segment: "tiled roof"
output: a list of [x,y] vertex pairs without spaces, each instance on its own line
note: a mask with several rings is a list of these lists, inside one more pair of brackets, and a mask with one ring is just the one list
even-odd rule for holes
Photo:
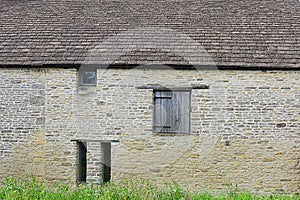
[[207,65],[211,63],[221,66],[264,67],[300,68],[300,4],[298,0],[157,0],[1,0],[0,11],[0,65],[31,65],[54,64],[80,64],[88,62],[100,64],[151,64],[155,63],[168,64],[200,64]]

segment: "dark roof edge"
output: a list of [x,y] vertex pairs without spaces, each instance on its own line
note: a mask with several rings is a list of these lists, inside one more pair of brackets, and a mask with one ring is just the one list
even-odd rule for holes
[[31,65],[27,64],[26,65],[16,64],[0,64],[0,68],[79,68],[80,66],[80,64],[35,64]]
[[275,70],[288,71],[292,71],[296,70],[298,71],[300,70],[300,66],[298,67],[292,67],[288,66],[286,67],[282,67],[266,66],[268,67],[264,66],[250,66],[252,67],[248,66],[218,66],[217,68],[220,70],[254,70],[252,71],[261,70],[266,71],[271,70]]
[[[147,65],[127,64],[105,65],[89,64],[85,65],[79,64],[51,64],[31,65],[9,64],[0,64],[0,68],[74,68],[78,69],[82,66],[94,67],[97,68],[118,69],[131,69],[139,66],[148,67],[152,69],[161,69],[163,65]],[[259,70],[268,71],[272,70],[291,71],[298,71],[300,70],[300,66],[294,67],[286,66],[288,67],[283,67],[261,66],[239,66],[221,65],[217,66],[209,65],[200,66],[188,65],[177,65],[165,64],[168,66],[174,69],[195,70],[250,70],[255,71]]]

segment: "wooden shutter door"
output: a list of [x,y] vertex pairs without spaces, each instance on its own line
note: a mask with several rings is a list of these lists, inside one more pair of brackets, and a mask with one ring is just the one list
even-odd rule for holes
[[179,133],[189,133],[190,125],[190,92],[188,91],[174,91],[172,95],[172,105],[173,109],[172,114],[172,119],[173,119],[171,127],[172,127],[172,131]]
[[172,121],[169,114],[170,112],[172,100],[172,95],[171,91],[155,91],[154,96],[155,94],[155,105],[154,124],[154,131],[157,132],[170,132]]

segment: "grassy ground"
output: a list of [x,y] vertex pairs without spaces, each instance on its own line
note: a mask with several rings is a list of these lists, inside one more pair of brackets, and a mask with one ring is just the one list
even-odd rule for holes
[[33,179],[29,181],[9,178],[5,182],[0,185],[0,200],[13,199],[27,200],[38,199],[48,199],[61,200],[65,199],[72,200],[88,200],[97,199],[110,200],[114,199],[127,200],[139,200],[156,199],[171,200],[175,199],[182,200],[180,199],[226,200],[228,199],[247,200],[261,199],[266,200],[300,200],[300,195],[280,195],[256,196],[246,192],[239,192],[236,188],[232,188],[223,194],[217,195],[213,195],[207,192],[193,193],[182,189],[175,183],[167,185],[164,187],[159,187],[146,181],[138,180],[125,180],[119,184],[110,183],[100,186],[91,184],[89,185],[82,185],[78,187],[73,186],[64,183],[47,186],[42,182],[37,181]]

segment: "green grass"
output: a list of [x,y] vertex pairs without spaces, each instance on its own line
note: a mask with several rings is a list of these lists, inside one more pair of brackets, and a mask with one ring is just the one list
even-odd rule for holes
[[44,182],[41,182],[34,179],[30,180],[17,180],[9,177],[5,182],[0,185],[0,200],[13,199],[27,200],[38,199],[48,199],[61,200],[65,199],[76,200],[86,200],[99,199],[112,200],[116,199],[125,200],[145,200],[149,199],[178,200],[184,199],[207,200],[226,200],[230,199],[243,200],[252,200],[256,199],[269,200],[300,200],[300,195],[280,195],[256,196],[247,192],[240,192],[235,188],[231,188],[225,193],[217,195],[207,192],[196,193],[183,190],[177,183],[167,184],[163,188],[144,180],[125,180],[118,184],[110,183],[101,186],[92,184],[86,185],[76,186],[66,183],[54,184],[50,186],[46,186]]

